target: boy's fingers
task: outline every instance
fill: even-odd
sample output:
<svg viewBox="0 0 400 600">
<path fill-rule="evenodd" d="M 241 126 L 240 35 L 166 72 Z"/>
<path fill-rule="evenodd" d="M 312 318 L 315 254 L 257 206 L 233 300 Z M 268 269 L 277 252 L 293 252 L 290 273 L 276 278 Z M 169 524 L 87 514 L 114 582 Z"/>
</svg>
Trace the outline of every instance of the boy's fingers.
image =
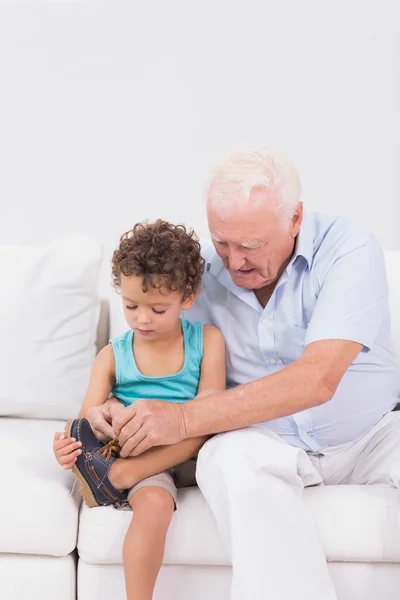
<svg viewBox="0 0 400 600">
<path fill-rule="evenodd" d="M 72 443 L 66 443 L 58 446 L 57 448 L 57 443 L 55 448 L 57 452 L 61 455 L 66 455 L 81 447 L 83 443 L 79 442 L 74 442 Z M 60 441 L 58 444 L 61 444 Z"/>
<path fill-rule="evenodd" d="M 57 449 L 61 448 L 71 443 L 76 440 L 69 438 L 67 439 L 59 439 L 59 440 L 54 442 L 54 447 Z"/>
<path fill-rule="evenodd" d="M 59 454 L 63 456 L 67 456 L 77 450 L 80 450 L 81 446 L 81 444 L 80 442 L 76 442 L 76 443 L 71 444 L 63 448 L 59 451 Z"/>
<path fill-rule="evenodd" d="M 77 448 L 81 446 L 81 442 L 76 442 L 75 438 L 66 438 L 68 439 L 60 440 L 54 444 L 55 449 L 58 450 L 69 446 L 70 445 L 75 444 Z"/>
<path fill-rule="evenodd" d="M 65 470 L 67 470 L 71 469 L 76 462 L 76 459 L 74 459 L 74 460 L 66 464 L 64 464 L 62 465 Z"/>
<path fill-rule="evenodd" d="M 59 462 L 63 465 L 70 463 L 71 461 L 76 459 L 81 453 L 82 451 L 79 449 L 78 449 L 73 452 L 65 455 L 60 456 Z"/>
</svg>

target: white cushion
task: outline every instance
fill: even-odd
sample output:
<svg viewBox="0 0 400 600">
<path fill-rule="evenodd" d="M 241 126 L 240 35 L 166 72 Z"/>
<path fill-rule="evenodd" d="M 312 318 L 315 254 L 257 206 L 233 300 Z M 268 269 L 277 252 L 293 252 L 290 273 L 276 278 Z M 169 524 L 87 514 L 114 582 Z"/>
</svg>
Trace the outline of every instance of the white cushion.
<svg viewBox="0 0 400 600">
<path fill-rule="evenodd" d="M 230 600 L 232 570 L 230 566 L 163 565 L 156 583 L 153 600 Z M 338 600 L 399 600 L 400 578 L 400 565 L 387 563 L 350 563 L 330 562 L 328 566 L 329 574 L 335 587 Z M 92 565 L 80 560 L 78 570 L 78 600 L 105 600 L 126 598 L 123 565 Z M 265 600 L 274 600 L 270 595 L 264 595 Z"/>
<path fill-rule="evenodd" d="M 58 465 L 52 451 L 52 445 L 54 432 L 63 430 L 64 422 L 24 419 L 0 418 L 0 437 L 2 448 L 2 458 L 0 506 L 0 553 L 9 553 L 66 556 L 73 551 L 76 546 L 80 500 L 79 492 L 76 485 L 72 495 L 74 476 Z"/>
<path fill-rule="evenodd" d="M 400 494 L 397 490 L 374 486 L 322 486 L 305 490 L 305 498 L 312 511 L 318 527 L 328 561 L 381 562 L 400 562 Z M 221 544 L 213 517 L 200 491 L 196 488 L 179 489 L 178 506 L 168 532 L 164 564 L 230 565 Z M 122 549 L 123 539 L 132 517 L 132 512 L 116 510 L 111 507 L 90 509 L 82 504 L 78 544 L 79 555 L 86 563 L 99 564 L 120 564 L 122 560 Z"/>
<path fill-rule="evenodd" d="M 1 283 L 0 306 L 0 363 L 3 367 L 0 385 L 0 415 L 57 419 L 66 419 L 77 414 L 87 387 L 91 366 L 95 356 L 96 329 L 99 312 L 97 284 L 101 261 L 101 247 L 92 237 L 84 235 L 66 236 L 44 247 L 10 246 L 0 246 L 0 279 Z"/>
<path fill-rule="evenodd" d="M 76 600 L 76 561 L 73 555 L 63 557 L 25 556 L 11 554 L 7 555 L 2 554 L 0 558 L 0 595 L 3 600 Z"/>
</svg>

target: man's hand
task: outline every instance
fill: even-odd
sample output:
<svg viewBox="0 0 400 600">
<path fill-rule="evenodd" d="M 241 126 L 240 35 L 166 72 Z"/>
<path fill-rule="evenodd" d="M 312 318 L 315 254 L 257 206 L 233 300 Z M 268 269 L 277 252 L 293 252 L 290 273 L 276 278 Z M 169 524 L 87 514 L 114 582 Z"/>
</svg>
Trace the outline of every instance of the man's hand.
<svg viewBox="0 0 400 600">
<path fill-rule="evenodd" d="M 122 448 L 120 457 L 137 456 L 154 446 L 175 444 L 185 439 L 186 434 L 183 404 L 157 400 L 147 400 L 143 399 L 135 402 L 113 417 L 113 428 Z"/>
<path fill-rule="evenodd" d="M 89 409 L 86 414 L 86 417 L 96 437 L 100 441 L 109 441 L 115 437 L 114 430 L 112 426 L 113 415 L 111 413 L 110 406 L 104 403 L 103 405 L 95 406 Z"/>
</svg>

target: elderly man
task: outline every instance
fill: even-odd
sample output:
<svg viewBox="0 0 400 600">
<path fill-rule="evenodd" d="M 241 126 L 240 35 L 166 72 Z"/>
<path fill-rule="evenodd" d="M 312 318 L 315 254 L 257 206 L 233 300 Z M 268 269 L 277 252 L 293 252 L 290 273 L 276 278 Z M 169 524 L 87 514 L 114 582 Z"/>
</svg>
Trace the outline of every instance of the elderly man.
<svg viewBox="0 0 400 600">
<path fill-rule="evenodd" d="M 156 445 L 168 444 L 203 434 L 215 434 L 199 453 L 197 477 L 199 485 L 215 517 L 222 540 L 233 566 L 232 600 L 332 600 L 336 599 L 316 527 L 303 499 L 303 487 L 318 484 L 375 484 L 400 487 L 400 413 L 392 412 L 398 397 L 396 362 L 391 339 L 386 276 L 382 251 L 374 236 L 341 218 L 303 213 L 300 179 L 292 165 L 285 159 L 256 148 L 248 152 L 234 152 L 212 170 L 208 191 L 207 212 L 213 248 L 205 250 L 206 268 L 203 289 L 188 317 L 216 325 L 225 336 L 227 351 L 227 391 L 180 405 L 143 400 L 120 412 L 114 424 L 123 444 L 123 455 L 134 455 Z M 99 416 L 98 412 L 92 417 L 94 425 Z"/>
</svg>

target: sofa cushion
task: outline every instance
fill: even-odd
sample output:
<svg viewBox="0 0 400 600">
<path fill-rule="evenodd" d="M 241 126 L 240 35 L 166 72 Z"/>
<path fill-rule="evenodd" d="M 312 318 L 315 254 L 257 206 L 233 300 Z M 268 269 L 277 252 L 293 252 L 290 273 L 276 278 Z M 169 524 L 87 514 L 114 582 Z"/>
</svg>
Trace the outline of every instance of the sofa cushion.
<svg viewBox="0 0 400 600">
<path fill-rule="evenodd" d="M 0 515 L 0 553 L 8 553 L 65 556 L 72 552 L 76 546 L 80 500 L 79 492 L 76 485 L 72 495 L 74 476 L 58 465 L 52 451 L 52 445 L 54 432 L 63 430 L 65 422 L 42 420 L 0 418 L 0 435 L 3 461 L 1 474 Z"/>
<path fill-rule="evenodd" d="M 368 486 L 322 486 L 305 489 L 305 498 L 312 511 L 319 530 L 328 561 L 379 562 L 400 562 L 400 492 L 388 488 Z M 164 563 L 169 564 L 225 565 L 230 564 L 221 544 L 213 517 L 200 491 L 196 488 L 179 489 L 177 510 L 174 515 L 168 534 Z M 133 516 L 130 510 L 116 510 L 112 507 L 90 509 L 82 504 L 78 544 L 79 555 L 86 563 L 99 564 L 117 564 L 122 562 L 122 550 L 123 538 Z"/>
<path fill-rule="evenodd" d="M 96 330 L 99 312 L 99 303 L 97 295 L 97 283 L 101 262 L 101 248 L 94 238 L 84 235 L 65 236 L 43 247 L 17 246 L 0 246 L 0 279 L 2 283 L 0 302 L 0 363 L 3 367 L 0 385 L 0 415 L 56 419 L 66 419 L 77 414 L 87 387 L 90 370 L 96 351 Z"/>
</svg>

